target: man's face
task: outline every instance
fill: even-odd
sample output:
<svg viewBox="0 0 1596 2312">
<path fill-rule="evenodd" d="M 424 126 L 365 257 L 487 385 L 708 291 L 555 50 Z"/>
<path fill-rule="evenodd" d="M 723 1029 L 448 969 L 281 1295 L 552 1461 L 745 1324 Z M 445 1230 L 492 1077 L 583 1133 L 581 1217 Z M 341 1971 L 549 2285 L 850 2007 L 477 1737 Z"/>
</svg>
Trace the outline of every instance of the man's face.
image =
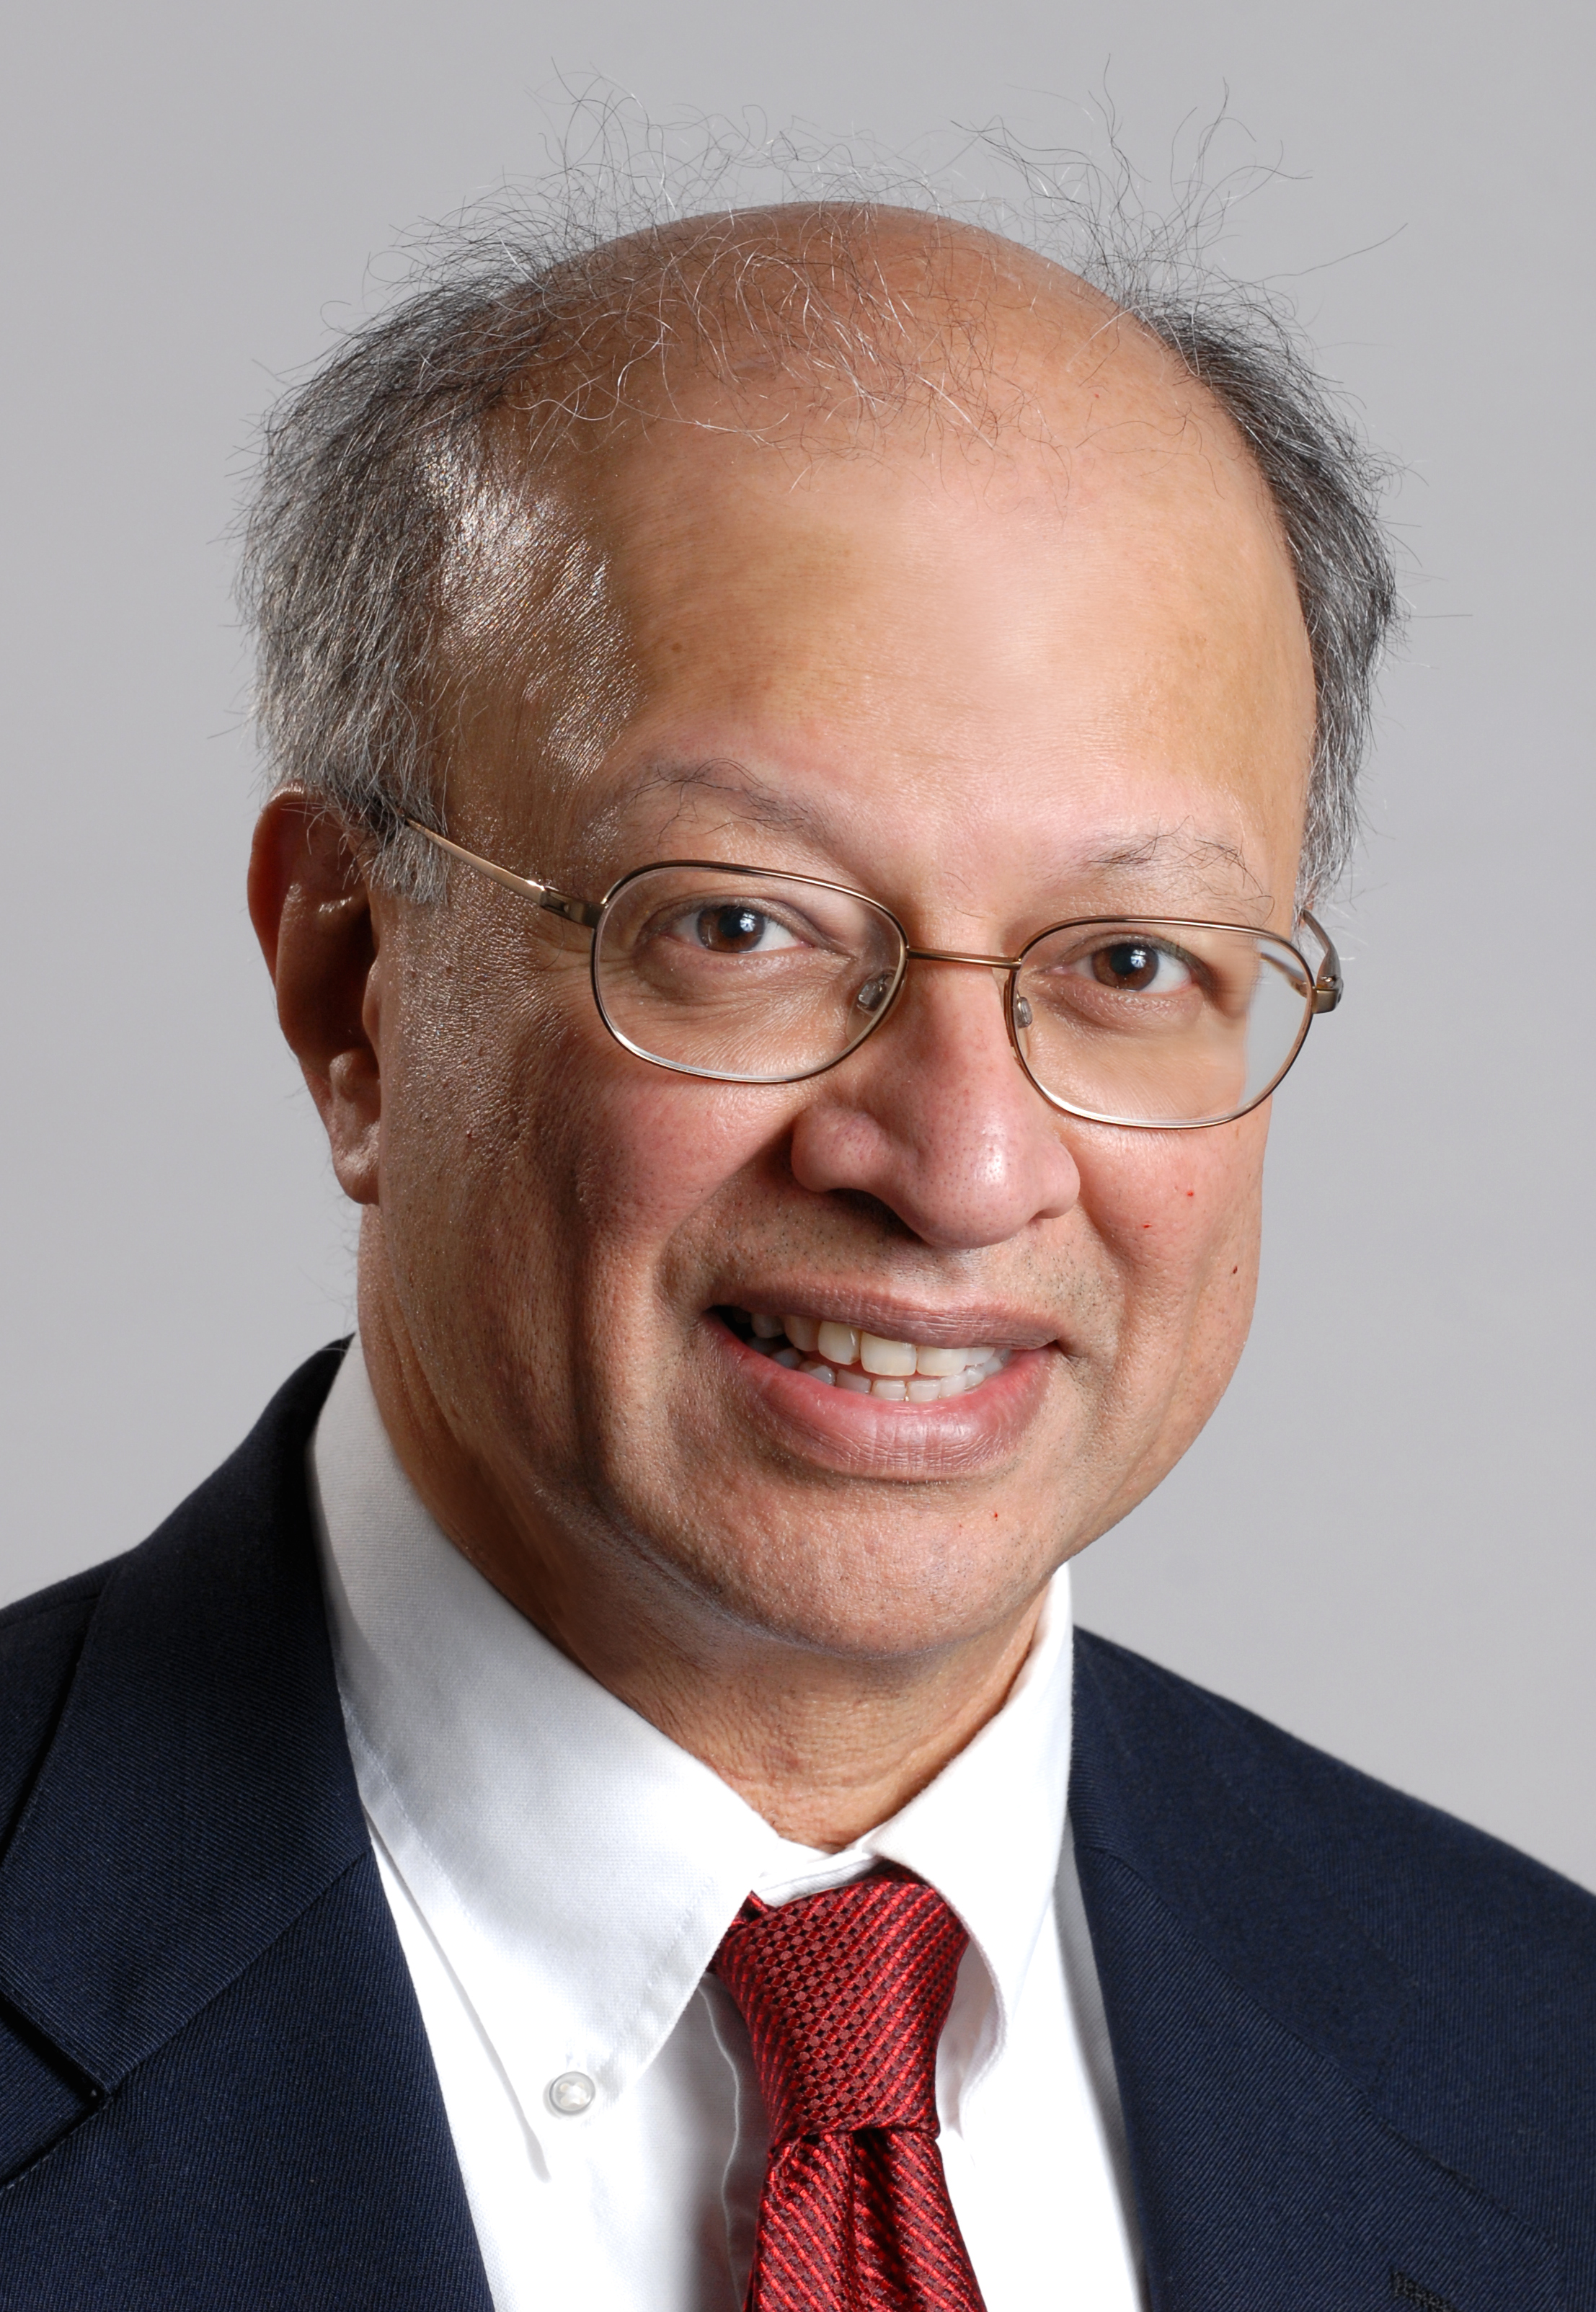
<svg viewBox="0 0 1596 2312">
<path fill-rule="evenodd" d="M 996 1627 L 1163 1476 L 1212 1410 L 1239 1353 L 1252 1301 L 1267 1111 L 1190 1133 L 1095 1127 L 1051 1110 L 1014 1064 L 996 976 L 978 968 L 916 966 L 887 1023 L 831 1073 L 789 1087 L 727 1086 L 664 1073 L 622 1050 L 595 1014 L 584 937 L 464 869 L 438 908 L 378 900 L 379 963 L 369 1003 L 383 1082 L 379 1203 L 363 1253 L 363 1320 L 398 1337 L 410 1391 L 428 1397 L 545 1591 L 563 1563 L 654 1584 L 735 1625 L 855 1657 L 916 1656 Z M 890 434 L 855 455 L 781 456 L 732 429 L 677 419 L 583 453 L 538 519 L 572 535 L 590 617 L 558 716 L 495 619 L 459 655 L 468 714 L 448 799 L 451 834 L 500 863 L 588 898 L 642 863 L 675 857 L 744 863 L 856 885 L 893 909 L 917 946 L 1003 954 L 1063 919 L 1123 913 L 1233 920 L 1289 932 L 1312 721 L 1311 673 L 1291 572 L 1256 481 L 1222 422 L 1133 351 L 1056 394 L 1049 420 L 1066 451 Z M 750 1318 L 793 1315 L 921 1345 L 1008 1351 L 1002 1371 L 953 1400 L 894 1403 L 781 1367 L 743 1337 Z"/>
</svg>

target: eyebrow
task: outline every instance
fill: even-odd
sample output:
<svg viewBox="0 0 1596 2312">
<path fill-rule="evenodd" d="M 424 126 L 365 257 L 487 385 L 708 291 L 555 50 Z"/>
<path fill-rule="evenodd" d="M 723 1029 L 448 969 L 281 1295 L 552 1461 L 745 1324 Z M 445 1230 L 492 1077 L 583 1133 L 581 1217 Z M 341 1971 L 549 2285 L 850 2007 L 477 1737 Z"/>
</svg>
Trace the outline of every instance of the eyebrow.
<svg viewBox="0 0 1596 2312">
<path fill-rule="evenodd" d="M 723 797 L 732 808 L 728 815 L 754 825 L 803 836 L 823 847 L 831 833 L 820 814 L 738 761 L 723 758 L 687 764 L 671 763 L 652 766 L 636 786 L 593 816 L 587 831 L 601 839 L 615 831 L 624 813 L 644 799 L 662 792 L 676 793 L 680 809 L 693 793 Z M 668 819 L 660 833 L 668 832 Z"/>
<path fill-rule="evenodd" d="M 1201 871 L 1230 871 L 1230 880 L 1244 887 L 1249 895 L 1267 903 L 1270 896 L 1258 880 L 1240 848 L 1228 840 L 1201 834 L 1184 822 L 1177 826 L 1155 829 L 1142 838 L 1089 857 L 1082 863 L 1089 872 L 1134 874 L 1161 866 L 1167 853 L 1175 853 L 1179 863 L 1190 865 Z"/>
<path fill-rule="evenodd" d="M 690 795 L 724 797 L 731 816 L 744 823 L 801 836 L 829 853 L 836 833 L 822 814 L 737 759 L 717 757 L 695 763 L 662 762 L 651 766 L 635 788 L 594 817 L 587 830 L 601 840 L 615 830 L 624 811 L 646 796 L 662 792 L 676 793 L 682 808 Z M 1158 828 L 1081 857 L 1066 870 L 1071 878 L 1095 876 L 1127 880 L 1171 864 L 1194 868 L 1215 897 L 1251 898 L 1267 908 L 1272 899 L 1235 844 L 1183 823 Z"/>
</svg>

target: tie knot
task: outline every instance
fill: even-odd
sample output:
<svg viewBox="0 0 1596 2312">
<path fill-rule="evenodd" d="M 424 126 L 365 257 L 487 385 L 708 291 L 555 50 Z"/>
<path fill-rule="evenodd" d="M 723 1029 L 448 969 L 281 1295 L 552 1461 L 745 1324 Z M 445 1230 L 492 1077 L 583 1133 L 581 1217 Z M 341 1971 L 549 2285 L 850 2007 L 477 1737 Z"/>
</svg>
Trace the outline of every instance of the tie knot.
<svg viewBox="0 0 1596 2312">
<path fill-rule="evenodd" d="M 868 2128 L 907 2129 L 936 2136 L 935 2058 L 968 1935 L 945 1900 L 926 1883 L 890 1867 L 873 1876 L 773 1908 L 751 1897 L 719 1947 L 713 1966 L 745 2018 L 774 2143 Z"/>
</svg>

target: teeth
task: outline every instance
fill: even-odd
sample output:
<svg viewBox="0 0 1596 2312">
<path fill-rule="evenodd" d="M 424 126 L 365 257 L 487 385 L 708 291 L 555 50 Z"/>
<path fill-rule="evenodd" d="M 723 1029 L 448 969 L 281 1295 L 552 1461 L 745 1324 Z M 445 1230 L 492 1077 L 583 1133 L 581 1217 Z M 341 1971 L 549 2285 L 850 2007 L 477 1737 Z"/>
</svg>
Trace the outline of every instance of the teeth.
<svg viewBox="0 0 1596 2312">
<path fill-rule="evenodd" d="M 925 1404 L 956 1398 L 1000 1372 L 1007 1362 L 1008 1353 L 990 1346 L 932 1347 L 880 1336 L 839 1322 L 792 1314 L 780 1318 L 755 1313 L 749 1319 L 755 1340 L 773 1360 L 789 1370 L 802 1369 L 811 1379 L 856 1393 L 870 1393 L 888 1402 Z"/>
</svg>

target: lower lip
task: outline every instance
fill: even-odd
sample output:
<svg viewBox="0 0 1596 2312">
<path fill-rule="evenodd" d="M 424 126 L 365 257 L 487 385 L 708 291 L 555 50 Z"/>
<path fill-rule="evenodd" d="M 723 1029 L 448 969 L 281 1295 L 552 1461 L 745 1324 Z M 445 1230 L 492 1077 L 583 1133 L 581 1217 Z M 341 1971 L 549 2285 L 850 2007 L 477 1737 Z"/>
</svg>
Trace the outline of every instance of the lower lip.
<svg viewBox="0 0 1596 2312">
<path fill-rule="evenodd" d="M 978 1471 L 1001 1461 L 1016 1448 L 1042 1404 L 1057 1348 L 1014 1351 L 1003 1370 L 965 1397 L 923 1406 L 893 1404 L 821 1382 L 750 1347 L 717 1318 L 707 1316 L 704 1322 L 719 1353 L 727 1361 L 734 1385 L 752 1395 L 754 1417 L 792 1449 L 850 1475 L 933 1480 Z"/>
</svg>

